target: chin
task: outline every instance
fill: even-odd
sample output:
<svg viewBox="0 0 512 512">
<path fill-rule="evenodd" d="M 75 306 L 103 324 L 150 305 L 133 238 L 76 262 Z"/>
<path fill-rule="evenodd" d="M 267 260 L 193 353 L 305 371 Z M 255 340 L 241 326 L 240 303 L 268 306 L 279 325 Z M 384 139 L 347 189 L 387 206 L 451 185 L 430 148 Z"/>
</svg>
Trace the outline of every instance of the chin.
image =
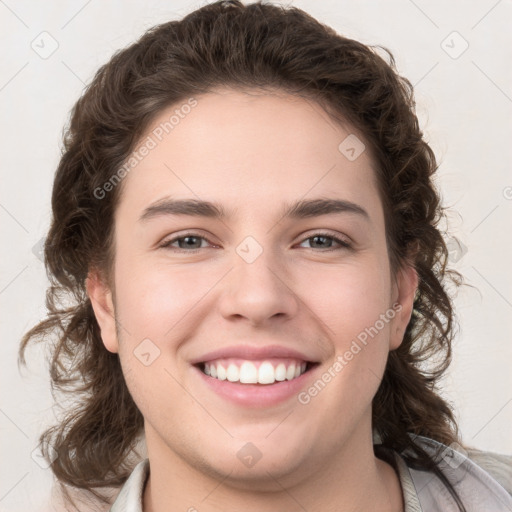
<svg viewBox="0 0 512 512">
<path fill-rule="evenodd" d="M 234 464 L 222 464 L 223 468 L 217 467 L 210 467 L 216 479 L 222 480 L 223 485 L 237 489 L 264 492 L 269 492 L 282 491 L 282 487 L 283 477 L 290 481 L 294 481 L 298 482 L 307 476 L 302 474 L 304 466 L 304 461 L 285 459 L 281 457 L 272 457 L 272 461 L 267 457 L 262 457 L 258 462 L 251 467 L 248 467 L 238 461 Z"/>
<path fill-rule="evenodd" d="M 307 462 L 307 456 L 304 442 L 296 434 L 292 440 L 288 435 L 287 443 L 282 443 L 282 435 L 273 440 L 271 434 L 269 438 L 253 436 L 250 441 L 241 442 L 237 436 L 237 440 L 230 440 L 229 445 L 222 447 L 218 445 L 211 453 L 215 453 L 214 457 L 203 458 L 203 471 L 208 466 L 207 473 L 214 474 L 217 479 L 226 479 L 224 483 L 240 489 L 249 489 L 265 491 L 283 490 L 276 484 L 276 480 L 296 474 L 292 479 L 299 478 L 305 467 L 311 470 L 312 464 Z"/>
</svg>

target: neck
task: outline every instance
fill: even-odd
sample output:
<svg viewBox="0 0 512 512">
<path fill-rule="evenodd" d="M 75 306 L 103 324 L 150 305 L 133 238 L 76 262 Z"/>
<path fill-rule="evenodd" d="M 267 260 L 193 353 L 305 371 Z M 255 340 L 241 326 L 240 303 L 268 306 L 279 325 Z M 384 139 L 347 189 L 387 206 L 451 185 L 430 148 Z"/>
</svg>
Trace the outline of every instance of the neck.
<svg viewBox="0 0 512 512">
<path fill-rule="evenodd" d="M 371 429 L 366 431 L 355 428 L 353 435 L 337 451 L 333 451 L 328 458 L 305 460 L 291 473 L 276 475 L 272 468 L 266 468 L 255 478 L 234 478 L 234 468 L 229 468 L 224 472 L 216 472 L 205 460 L 190 464 L 172 450 L 159 438 L 146 434 L 151 472 L 143 495 L 143 512 L 168 512 L 172 510 L 183 510 L 191 512 L 233 512 L 241 510 L 248 512 L 269 512 L 277 510 L 320 512 L 349 512 L 364 510 L 378 510 L 382 512 L 401 512 L 403 508 L 402 492 L 398 478 L 393 468 L 374 456 Z"/>
</svg>

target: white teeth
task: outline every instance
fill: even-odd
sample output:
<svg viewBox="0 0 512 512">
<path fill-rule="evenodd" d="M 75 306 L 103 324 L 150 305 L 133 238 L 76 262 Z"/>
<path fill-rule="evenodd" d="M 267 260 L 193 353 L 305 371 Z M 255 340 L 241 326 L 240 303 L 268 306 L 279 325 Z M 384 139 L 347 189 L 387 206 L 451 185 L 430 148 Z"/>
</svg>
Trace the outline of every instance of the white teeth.
<svg viewBox="0 0 512 512">
<path fill-rule="evenodd" d="M 220 364 L 219 364 L 215 367 L 217 367 L 217 379 L 222 380 L 226 380 L 227 378 L 227 374 L 226 370 L 224 366 Z"/>
<path fill-rule="evenodd" d="M 280 363 L 276 368 L 275 373 L 275 380 L 278 381 L 284 381 L 286 378 L 286 367 L 284 363 Z"/>
<path fill-rule="evenodd" d="M 286 364 L 282 362 L 276 363 L 267 360 L 260 363 L 259 366 L 252 361 L 247 360 L 237 364 L 235 362 L 227 363 L 213 362 L 204 364 L 203 372 L 213 378 L 220 380 L 227 380 L 231 382 L 239 382 L 242 384 L 271 384 L 288 380 L 292 380 L 300 376 L 306 371 L 307 362 L 290 362 Z"/>
<path fill-rule="evenodd" d="M 247 383 L 256 384 L 258 381 L 258 370 L 254 364 L 246 360 L 240 367 L 240 377 L 239 379 L 241 383 Z"/>
<path fill-rule="evenodd" d="M 227 369 L 226 376 L 227 376 L 227 380 L 231 382 L 235 382 L 239 381 L 239 377 L 240 373 L 238 366 L 234 364 L 230 364 Z"/>
<path fill-rule="evenodd" d="M 275 381 L 275 373 L 273 365 L 269 362 L 264 362 L 259 366 L 258 377 L 258 383 L 263 384 L 273 384 Z"/>
</svg>

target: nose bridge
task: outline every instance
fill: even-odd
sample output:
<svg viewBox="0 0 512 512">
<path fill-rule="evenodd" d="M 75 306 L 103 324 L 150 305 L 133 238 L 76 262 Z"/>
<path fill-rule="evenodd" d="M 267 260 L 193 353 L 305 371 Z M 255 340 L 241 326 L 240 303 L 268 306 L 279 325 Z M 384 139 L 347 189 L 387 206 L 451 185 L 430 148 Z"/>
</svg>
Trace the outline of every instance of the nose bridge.
<svg viewBox="0 0 512 512">
<path fill-rule="evenodd" d="M 230 277 L 230 281 L 224 292 L 222 302 L 222 311 L 225 316 L 237 315 L 245 317 L 254 322 L 261 322 L 278 314 L 293 315 L 297 308 L 296 298 L 290 288 L 286 283 L 287 279 L 285 268 L 279 261 L 279 255 L 271 248 L 261 243 L 252 236 L 247 236 L 235 249 L 233 264 L 234 267 Z"/>
<path fill-rule="evenodd" d="M 235 272 L 240 283 L 247 286 L 256 287 L 261 286 L 262 289 L 275 288 L 277 283 L 274 282 L 277 278 L 276 274 L 279 274 L 279 264 L 274 251 L 268 244 L 264 246 L 260 244 L 252 237 L 247 237 L 236 249 L 237 258 L 235 258 Z"/>
</svg>

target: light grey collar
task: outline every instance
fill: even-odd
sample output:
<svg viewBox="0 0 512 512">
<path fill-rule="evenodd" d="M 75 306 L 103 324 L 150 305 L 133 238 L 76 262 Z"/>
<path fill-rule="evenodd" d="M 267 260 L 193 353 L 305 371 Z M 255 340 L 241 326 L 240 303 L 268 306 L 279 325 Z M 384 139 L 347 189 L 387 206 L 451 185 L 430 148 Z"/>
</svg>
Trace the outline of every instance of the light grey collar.
<svg viewBox="0 0 512 512">
<path fill-rule="evenodd" d="M 512 512 L 512 496 L 488 473 L 464 455 L 436 441 L 419 436 L 413 436 L 414 442 L 422 446 L 436 461 L 440 469 L 455 488 L 468 512 Z M 414 469 L 408 466 L 401 455 L 391 450 L 383 449 L 387 459 L 395 468 L 399 477 L 403 493 L 406 512 L 458 512 L 455 502 L 444 485 L 436 475 L 431 472 Z M 145 459 L 136 465 L 129 478 L 125 483 L 109 512 L 143 512 L 142 505 L 143 491 L 150 472 L 149 460 Z"/>
</svg>

